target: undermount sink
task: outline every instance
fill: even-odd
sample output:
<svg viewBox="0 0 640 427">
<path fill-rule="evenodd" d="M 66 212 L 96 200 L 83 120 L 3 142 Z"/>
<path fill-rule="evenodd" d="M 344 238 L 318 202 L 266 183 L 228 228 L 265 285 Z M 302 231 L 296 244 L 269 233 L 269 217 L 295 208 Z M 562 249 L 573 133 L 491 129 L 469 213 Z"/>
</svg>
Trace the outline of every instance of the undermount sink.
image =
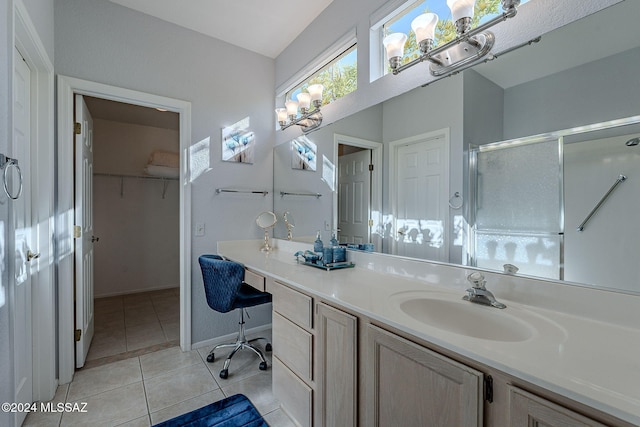
<svg viewBox="0 0 640 427">
<path fill-rule="evenodd" d="M 535 330 L 532 326 L 513 315 L 509 314 L 510 308 L 502 310 L 465 301 L 439 297 L 427 297 L 423 295 L 416 298 L 406 299 L 400 303 L 400 308 L 404 313 L 412 318 L 429 326 L 466 336 L 495 341 L 510 342 L 526 341 L 534 335 Z"/>
</svg>

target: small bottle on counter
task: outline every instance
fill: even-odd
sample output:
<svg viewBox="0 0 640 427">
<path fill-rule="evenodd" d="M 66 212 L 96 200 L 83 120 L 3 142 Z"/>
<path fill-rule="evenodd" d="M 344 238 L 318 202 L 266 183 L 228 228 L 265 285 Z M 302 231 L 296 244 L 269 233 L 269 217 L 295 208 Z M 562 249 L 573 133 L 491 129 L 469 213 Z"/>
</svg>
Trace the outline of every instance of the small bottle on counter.
<svg viewBox="0 0 640 427">
<path fill-rule="evenodd" d="M 317 236 L 315 241 L 314 242 L 314 252 L 318 253 L 322 253 L 323 251 L 323 243 L 321 239 L 320 231 L 317 231 Z"/>
<path fill-rule="evenodd" d="M 332 233 L 332 237 L 330 241 L 330 243 L 331 247 L 335 247 L 339 246 L 339 243 L 336 237 L 336 232 Z"/>
</svg>

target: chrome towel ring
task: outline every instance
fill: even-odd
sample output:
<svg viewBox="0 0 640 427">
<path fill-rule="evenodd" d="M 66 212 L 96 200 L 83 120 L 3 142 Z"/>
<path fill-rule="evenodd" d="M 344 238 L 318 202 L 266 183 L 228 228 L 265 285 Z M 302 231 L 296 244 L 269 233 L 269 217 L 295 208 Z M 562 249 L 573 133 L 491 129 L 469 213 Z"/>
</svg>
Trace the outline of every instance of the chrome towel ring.
<svg viewBox="0 0 640 427">
<path fill-rule="evenodd" d="M 450 198 L 448 203 L 451 209 L 460 209 L 463 205 L 464 201 L 460 193 L 461 192 L 455 192 L 453 196 Z"/>
<path fill-rule="evenodd" d="M 19 198 L 22 192 L 23 186 L 23 179 L 22 175 L 21 170 L 18 164 L 18 160 L 8 157 L 1 153 L 0 154 L 0 167 L 3 171 L 2 175 L 3 185 L 4 190 L 7 195 L 10 199 L 15 200 Z M 17 193 L 15 195 L 11 194 L 9 189 L 7 180 L 8 172 L 11 167 L 15 168 L 18 173 L 19 185 Z"/>
</svg>

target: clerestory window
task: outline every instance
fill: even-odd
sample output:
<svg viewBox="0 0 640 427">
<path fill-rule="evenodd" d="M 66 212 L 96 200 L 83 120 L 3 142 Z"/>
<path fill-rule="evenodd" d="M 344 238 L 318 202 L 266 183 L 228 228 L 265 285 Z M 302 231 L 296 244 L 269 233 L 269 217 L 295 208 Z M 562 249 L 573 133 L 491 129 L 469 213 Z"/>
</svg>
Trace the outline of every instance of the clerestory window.
<svg viewBox="0 0 640 427">
<path fill-rule="evenodd" d="M 328 104 L 356 90 L 357 88 L 357 45 L 354 44 L 334 58 L 308 77 L 301 83 L 294 87 L 285 94 L 285 98 L 295 100 L 298 93 L 305 91 L 308 86 L 314 84 L 322 84 L 324 88 L 322 105 Z"/>
</svg>

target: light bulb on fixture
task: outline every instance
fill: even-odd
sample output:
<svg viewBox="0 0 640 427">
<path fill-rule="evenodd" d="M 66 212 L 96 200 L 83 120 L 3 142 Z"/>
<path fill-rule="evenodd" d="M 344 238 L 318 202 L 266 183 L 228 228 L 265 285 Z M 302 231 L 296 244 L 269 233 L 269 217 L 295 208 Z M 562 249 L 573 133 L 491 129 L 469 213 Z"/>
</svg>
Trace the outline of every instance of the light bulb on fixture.
<svg viewBox="0 0 640 427">
<path fill-rule="evenodd" d="M 311 95 L 306 92 L 302 92 L 297 95 L 298 105 L 302 114 L 306 114 L 308 111 L 310 107 L 311 99 Z"/>
<path fill-rule="evenodd" d="M 407 40 L 407 35 L 403 33 L 393 33 L 386 36 L 383 40 L 383 44 L 386 50 L 388 60 L 392 69 L 396 69 L 400 66 L 404 52 L 404 47 Z"/>
<path fill-rule="evenodd" d="M 285 107 L 287 111 L 287 114 L 290 120 L 294 120 L 296 118 L 297 114 L 298 106 L 298 102 L 291 100 L 289 100 L 285 102 Z"/>
<path fill-rule="evenodd" d="M 416 42 L 419 44 L 421 53 L 425 53 L 431 50 L 433 46 L 435 30 L 439 19 L 437 15 L 433 13 L 426 13 L 416 17 L 411 23 L 411 27 L 416 35 Z"/>
<path fill-rule="evenodd" d="M 475 0 L 447 0 L 447 6 L 451 9 L 452 15 L 452 19 L 455 23 L 457 35 L 460 35 L 465 33 L 471 29 L 471 21 L 474 15 Z"/>
<path fill-rule="evenodd" d="M 319 127 L 322 121 L 322 116 L 320 109 L 322 102 L 323 85 L 319 84 L 309 85 L 306 92 L 302 92 L 297 95 L 297 101 L 289 100 L 285 102 L 285 108 L 277 108 L 276 111 L 278 123 L 282 131 L 283 130 L 293 125 L 300 125 L 304 133 Z M 298 110 L 299 108 L 302 116 L 298 117 Z M 313 104 L 314 109 L 310 111 L 311 104 Z"/>
<path fill-rule="evenodd" d="M 323 85 L 321 84 L 314 84 L 309 86 L 308 87 L 307 89 L 310 96 L 310 99 L 313 104 L 316 108 L 318 108 L 322 105 Z"/>
</svg>

